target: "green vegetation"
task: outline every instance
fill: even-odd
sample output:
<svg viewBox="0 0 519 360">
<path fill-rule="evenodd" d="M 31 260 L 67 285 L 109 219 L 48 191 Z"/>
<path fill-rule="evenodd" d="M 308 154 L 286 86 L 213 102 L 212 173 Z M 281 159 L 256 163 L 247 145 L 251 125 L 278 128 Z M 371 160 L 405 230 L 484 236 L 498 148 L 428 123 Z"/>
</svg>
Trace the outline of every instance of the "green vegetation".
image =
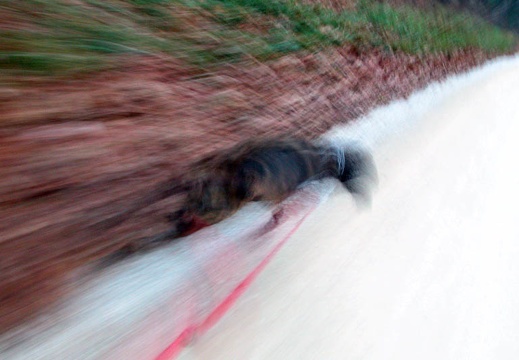
<svg viewBox="0 0 519 360">
<path fill-rule="evenodd" d="M 363 13 L 379 34 L 383 36 L 383 42 L 393 49 L 411 53 L 451 52 L 457 49 L 472 48 L 478 48 L 490 52 L 502 53 L 512 49 L 517 40 L 513 35 L 485 22 L 481 19 L 460 13 L 453 13 L 441 8 L 434 9 L 429 12 L 420 11 L 411 7 L 394 8 L 385 4 L 379 4 L 375 6 L 365 6 Z"/>
<path fill-rule="evenodd" d="M 475 48 L 501 53 L 511 50 L 518 40 L 514 36 L 476 18 L 440 10 L 425 12 L 409 7 L 394 7 L 374 1 L 359 0 L 354 10 L 338 13 L 318 5 L 309 5 L 293 0 L 50 0 L 30 0 L 18 1 L 0 0 L 0 68 L 4 74 L 64 74 L 112 66 L 120 55 L 155 54 L 170 56 L 204 67 L 241 59 L 246 56 L 264 59 L 295 51 L 347 44 L 353 44 L 362 49 L 376 48 L 418 54 L 437 52 L 449 53 L 458 49 Z"/>
</svg>

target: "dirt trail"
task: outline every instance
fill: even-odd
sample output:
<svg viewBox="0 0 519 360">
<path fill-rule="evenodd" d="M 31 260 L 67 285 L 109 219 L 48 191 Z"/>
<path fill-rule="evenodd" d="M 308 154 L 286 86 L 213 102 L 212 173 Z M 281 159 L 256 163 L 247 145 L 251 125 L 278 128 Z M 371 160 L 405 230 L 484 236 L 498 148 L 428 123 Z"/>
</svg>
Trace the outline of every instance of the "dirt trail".
<svg viewBox="0 0 519 360">
<path fill-rule="evenodd" d="M 346 192 L 338 191 L 306 221 L 296 234 L 230 313 L 221 322 L 184 352 L 180 359 L 382 359 L 516 359 L 519 352 L 519 314 L 516 308 L 519 301 L 519 288 L 516 280 L 519 269 L 519 228 L 516 208 L 519 201 L 519 172 L 516 159 L 519 152 L 519 117 L 517 107 L 519 76 L 519 60 L 517 56 L 513 62 L 449 97 L 428 114 L 404 136 L 377 149 L 381 183 L 371 211 L 356 213 Z"/>
</svg>

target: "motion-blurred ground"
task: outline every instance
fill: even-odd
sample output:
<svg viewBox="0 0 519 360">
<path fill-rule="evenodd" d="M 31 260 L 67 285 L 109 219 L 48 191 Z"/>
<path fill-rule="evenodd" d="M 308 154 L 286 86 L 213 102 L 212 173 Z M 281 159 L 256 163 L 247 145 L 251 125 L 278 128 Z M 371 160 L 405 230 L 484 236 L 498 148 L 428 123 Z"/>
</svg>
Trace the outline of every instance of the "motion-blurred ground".
<svg viewBox="0 0 519 360">
<path fill-rule="evenodd" d="M 187 174 L 193 162 L 209 152 L 223 149 L 252 136 L 291 133 L 313 139 L 334 125 L 352 120 L 374 107 L 405 96 L 428 83 L 471 68 L 496 55 L 513 51 L 513 35 L 465 17 L 468 25 L 444 15 L 421 19 L 416 10 L 395 10 L 384 5 L 370 7 L 351 1 L 337 12 L 315 2 L 251 1 L 36 1 L 0 3 L 0 65 L 3 73 L 0 81 L 0 215 L 0 332 L 13 327 L 58 299 L 78 270 L 138 239 L 167 229 L 164 214 L 175 210 L 180 196 L 156 203 L 108 227 L 102 222 L 121 214 L 162 180 Z M 473 36 L 475 29 L 485 30 Z"/>
</svg>

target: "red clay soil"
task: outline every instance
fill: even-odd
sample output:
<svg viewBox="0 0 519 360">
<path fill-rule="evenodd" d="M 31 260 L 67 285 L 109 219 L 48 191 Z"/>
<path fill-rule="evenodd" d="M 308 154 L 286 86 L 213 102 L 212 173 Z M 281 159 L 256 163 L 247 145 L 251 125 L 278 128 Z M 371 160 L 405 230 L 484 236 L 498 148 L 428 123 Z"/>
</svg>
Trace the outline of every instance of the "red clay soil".
<svg viewBox="0 0 519 360">
<path fill-rule="evenodd" d="M 146 198 L 161 181 L 187 175 L 193 162 L 212 151 L 226 149 L 242 139 L 263 135 L 290 133 L 310 138 L 320 135 L 334 125 L 347 122 L 384 103 L 406 96 L 430 82 L 474 67 L 490 57 L 476 51 L 463 52 L 453 56 L 431 56 L 424 58 L 400 54 L 392 55 L 376 52 L 361 54 L 352 48 L 347 47 L 314 54 L 290 55 L 269 63 L 258 63 L 251 59 L 237 66 L 227 65 L 209 74 L 165 59 L 143 58 L 118 70 L 66 81 L 29 82 L 22 86 L 0 87 L 0 219 L 0 333 L 22 323 L 60 299 L 78 270 L 124 247 L 136 239 L 157 234 L 167 229 L 165 214 L 175 210 L 182 197 L 176 196 L 144 207 L 134 214 L 126 212 L 140 199 Z"/>
</svg>

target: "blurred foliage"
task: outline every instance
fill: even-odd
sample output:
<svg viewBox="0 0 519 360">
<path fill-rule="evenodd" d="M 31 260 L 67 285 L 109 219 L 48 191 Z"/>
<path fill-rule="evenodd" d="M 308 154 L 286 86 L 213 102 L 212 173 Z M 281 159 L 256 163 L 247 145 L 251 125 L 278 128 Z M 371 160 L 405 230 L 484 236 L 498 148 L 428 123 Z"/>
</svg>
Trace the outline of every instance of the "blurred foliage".
<svg viewBox="0 0 519 360">
<path fill-rule="evenodd" d="M 440 8 L 427 12 L 406 6 L 396 7 L 374 1 L 359 0 L 356 7 L 349 11 L 336 12 L 317 4 L 312 5 L 292 0 L 49 0 L 0 1 L 0 69 L 6 74 L 67 74 L 113 66 L 121 55 L 149 54 L 170 56 L 203 67 L 239 60 L 245 56 L 251 56 L 263 60 L 289 52 L 345 44 L 353 44 L 361 49 L 380 48 L 390 51 L 402 51 L 415 54 L 438 52 L 449 52 L 472 47 L 491 52 L 506 52 L 513 48 L 517 40 L 514 36 L 476 18 L 449 12 Z"/>
<path fill-rule="evenodd" d="M 458 9 L 466 9 L 480 16 L 489 21 L 498 25 L 512 30 L 517 34 L 519 34 L 519 1 L 515 0 L 435 0 L 438 2 L 445 5 L 452 5 Z"/>
<path fill-rule="evenodd" d="M 396 51 L 400 50 L 409 53 L 433 53 L 440 52 L 447 53 L 466 48 L 478 48 L 490 52 L 502 53 L 511 50 L 517 43 L 517 38 L 512 34 L 504 31 L 478 18 L 461 13 L 452 12 L 440 7 L 424 12 L 409 6 L 395 7 L 385 4 L 369 5 L 367 1 L 362 4 L 364 14 L 377 31 L 383 36 L 385 45 L 389 46 Z"/>
</svg>

